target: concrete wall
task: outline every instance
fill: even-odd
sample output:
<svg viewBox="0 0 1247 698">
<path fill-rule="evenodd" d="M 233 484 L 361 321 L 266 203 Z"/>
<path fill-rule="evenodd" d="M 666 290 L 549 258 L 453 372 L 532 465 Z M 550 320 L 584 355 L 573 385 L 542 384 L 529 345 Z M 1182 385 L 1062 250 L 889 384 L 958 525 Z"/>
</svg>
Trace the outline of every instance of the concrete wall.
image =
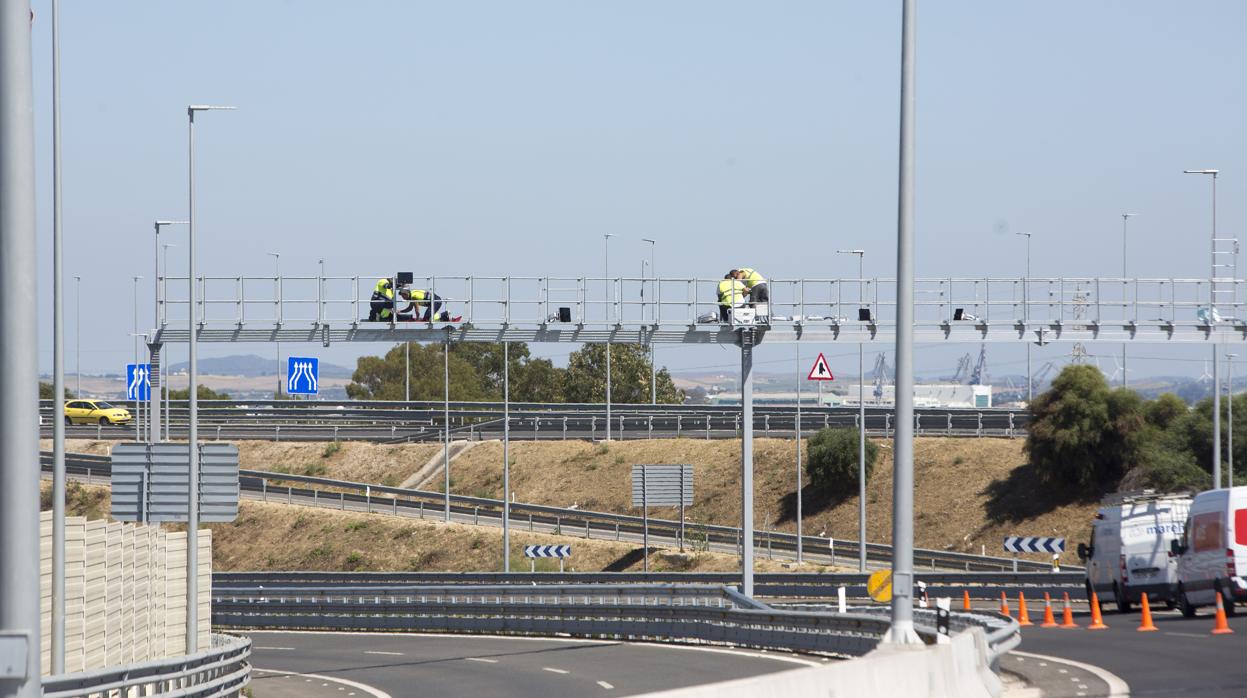
<svg viewBox="0 0 1247 698">
<path fill-rule="evenodd" d="M 830 663 L 824 666 L 805 668 L 731 681 L 647 694 L 652 698 L 789 698 L 796 696 L 856 697 L 861 696 L 903 696 L 907 698 L 990 698 L 1001 695 L 1002 686 L 988 666 L 986 641 L 982 629 L 975 629 L 957 634 L 948 644 L 902 648 L 883 647 L 861 658 Z"/>
<path fill-rule="evenodd" d="M 66 527 L 65 672 L 74 672 L 185 654 L 185 594 L 186 532 L 168 532 L 155 525 L 127 524 L 67 516 Z M 41 513 L 41 605 L 43 669 L 46 676 L 50 668 L 52 523 L 50 510 Z M 211 530 L 199 530 L 199 647 L 211 646 Z"/>
</svg>

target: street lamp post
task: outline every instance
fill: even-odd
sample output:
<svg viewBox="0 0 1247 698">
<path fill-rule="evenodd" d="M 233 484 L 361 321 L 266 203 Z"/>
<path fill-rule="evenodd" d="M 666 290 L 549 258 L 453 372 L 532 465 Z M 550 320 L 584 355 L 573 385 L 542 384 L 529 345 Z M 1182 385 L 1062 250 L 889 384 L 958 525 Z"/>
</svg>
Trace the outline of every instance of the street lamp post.
<svg viewBox="0 0 1247 698">
<path fill-rule="evenodd" d="M 1202 169 L 1198 170 L 1184 170 L 1183 173 L 1188 174 L 1211 175 L 1211 254 L 1209 312 L 1208 322 L 1210 326 L 1215 325 L 1218 318 L 1216 298 L 1217 262 L 1216 258 L 1217 228 L 1216 203 L 1216 185 L 1219 169 Z M 1212 461 L 1213 489 L 1221 489 L 1220 418 L 1220 393 L 1217 376 L 1218 370 L 1218 346 L 1214 340 L 1211 347 L 1213 372 L 1213 410 Z"/>
<path fill-rule="evenodd" d="M 164 281 L 164 275 L 167 275 L 167 253 L 168 243 L 163 244 L 164 256 L 163 275 L 162 267 L 160 235 L 162 227 L 178 224 L 185 224 L 187 221 L 157 220 L 154 224 L 154 249 L 155 253 L 153 287 L 154 291 L 153 328 L 160 326 L 160 304 L 161 288 L 168 288 Z M 162 397 L 162 391 L 167 393 L 167 380 L 165 367 L 168 362 L 168 355 L 162 351 L 161 356 L 158 377 L 155 387 L 156 393 L 150 409 L 152 433 L 151 437 L 153 442 L 158 442 L 161 438 L 160 412 Z M 166 403 L 165 416 L 165 422 L 169 421 Z"/>
<path fill-rule="evenodd" d="M 1025 326 L 1027 366 L 1027 395 L 1028 405 L 1033 404 L 1033 392 L 1034 388 L 1031 357 L 1031 342 L 1029 336 L 1030 331 L 1029 324 L 1029 282 L 1031 273 L 1030 254 L 1032 233 L 1026 232 L 1015 233 L 1026 238 L 1026 271 L 1023 288 L 1023 319 Z"/>
<path fill-rule="evenodd" d="M 1127 243 L 1128 221 L 1131 217 L 1137 216 L 1139 214 L 1126 212 L 1121 214 L 1122 218 L 1122 267 L 1123 289 L 1124 291 L 1128 290 L 1127 271 Z M 1122 365 L 1121 370 L 1123 387 L 1127 386 L 1127 343 L 1122 343 Z M 1136 284 L 1136 295 L 1137 293 L 1137 282 Z"/>
<path fill-rule="evenodd" d="M 609 239 L 614 235 L 607 233 L 604 237 L 604 273 L 607 292 L 606 293 L 606 314 L 608 326 L 608 336 L 605 346 L 606 352 L 605 369 L 606 373 L 605 380 L 605 400 L 606 422 L 605 441 L 609 443 L 611 439 L 611 354 L 610 331 L 609 325 L 612 319 L 613 299 L 613 286 L 609 277 Z"/>
<path fill-rule="evenodd" d="M 139 340 L 140 334 L 138 328 L 138 282 L 144 278 L 137 275 L 133 277 L 133 322 L 134 354 L 135 374 L 138 375 L 139 353 Z M 139 393 L 139 389 L 136 385 L 135 389 L 134 410 L 135 441 L 141 441 L 140 412 L 141 402 L 138 397 Z"/>
<path fill-rule="evenodd" d="M 51 674 L 63 674 L 65 669 L 65 523 L 66 477 L 64 447 L 64 354 L 63 243 L 61 157 L 59 0 L 53 0 L 52 6 L 53 156 L 53 330 L 53 462 L 52 515 L 53 519 L 50 646 Z"/>
<path fill-rule="evenodd" d="M 658 310 L 657 303 L 659 299 L 657 287 L 657 277 L 654 259 L 656 240 L 642 237 L 642 241 L 648 243 L 650 247 L 649 276 L 653 281 L 651 287 L 652 297 L 651 320 L 656 328 L 658 320 Z M 651 367 L 651 404 L 656 406 L 656 348 L 652 339 L 649 343 L 649 348 Z M 641 287 L 644 289 L 644 280 Z"/>
<path fill-rule="evenodd" d="M 171 357 L 166 349 L 162 360 L 161 385 L 164 395 L 164 410 L 165 418 L 164 423 L 165 441 L 170 440 L 171 436 L 170 383 L 166 378 L 167 374 L 164 368 L 165 365 L 172 366 Z M 167 258 L 168 248 L 177 246 L 167 242 L 161 244 L 162 250 L 162 267 L 167 277 L 169 268 Z M 162 281 L 162 288 L 165 289 L 164 296 L 167 304 L 168 298 L 167 291 L 167 278 Z M 166 306 L 166 318 L 167 316 L 167 305 Z"/>
<path fill-rule="evenodd" d="M 859 342 L 859 415 L 858 419 L 859 439 L 859 572 L 866 572 L 866 504 L 865 445 L 866 437 L 864 389 L 864 349 L 863 344 Z M 859 307 L 864 305 L 864 249 L 852 249 L 836 251 L 841 254 L 857 255 L 859 259 Z"/>
<path fill-rule="evenodd" d="M 1233 464 L 1234 460 L 1233 445 L 1233 361 L 1238 355 L 1234 353 L 1226 353 L 1227 371 L 1227 453 L 1227 488 L 1233 488 Z"/>
<path fill-rule="evenodd" d="M 198 641 L 198 532 L 199 478 L 197 380 L 197 336 L 196 307 L 197 303 L 196 270 L 194 155 L 194 118 L 197 111 L 232 110 L 236 107 L 201 105 L 191 105 L 187 107 L 188 121 L 188 334 L 188 404 L 189 420 L 188 451 L 189 455 L 188 498 L 186 600 L 186 654 L 197 653 Z"/>
<path fill-rule="evenodd" d="M 80 348 L 80 289 L 81 275 L 75 275 L 74 278 L 76 283 L 75 294 L 75 363 L 76 385 L 75 397 L 82 398 L 81 383 Z"/>
<path fill-rule="evenodd" d="M 276 386 L 275 399 L 281 399 L 282 381 L 280 341 L 276 341 Z M 275 263 L 275 298 L 280 305 L 281 290 L 280 289 L 281 282 L 280 267 L 280 252 L 268 252 L 267 254 L 274 257 Z"/>
</svg>

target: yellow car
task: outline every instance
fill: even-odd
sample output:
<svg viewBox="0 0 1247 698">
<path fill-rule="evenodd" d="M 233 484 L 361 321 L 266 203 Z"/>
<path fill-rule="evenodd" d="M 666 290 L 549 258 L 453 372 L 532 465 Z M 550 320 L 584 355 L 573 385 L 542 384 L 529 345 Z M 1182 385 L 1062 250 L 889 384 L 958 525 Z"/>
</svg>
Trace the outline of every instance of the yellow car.
<svg viewBox="0 0 1247 698">
<path fill-rule="evenodd" d="M 65 403 L 65 424 L 70 425 L 79 424 L 122 425 L 130 423 L 132 419 L 132 415 L 127 409 L 116 407 L 105 401 L 91 400 L 75 400 Z"/>
</svg>

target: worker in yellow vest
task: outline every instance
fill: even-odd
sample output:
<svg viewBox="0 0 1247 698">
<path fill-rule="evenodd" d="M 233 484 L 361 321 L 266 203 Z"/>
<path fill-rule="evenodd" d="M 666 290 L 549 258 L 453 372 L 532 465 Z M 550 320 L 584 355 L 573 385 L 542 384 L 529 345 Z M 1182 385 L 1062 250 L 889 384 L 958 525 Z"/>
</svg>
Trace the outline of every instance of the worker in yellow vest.
<svg viewBox="0 0 1247 698">
<path fill-rule="evenodd" d="M 383 278 L 378 280 L 370 299 L 369 321 L 389 321 L 394 307 L 394 294 L 393 281 L 389 278 Z"/>
<path fill-rule="evenodd" d="M 746 290 L 745 292 L 749 299 L 753 303 L 769 303 L 769 292 L 766 280 L 762 275 L 755 270 L 750 268 L 739 268 L 732 271 L 733 276 L 744 284 Z"/>
<path fill-rule="evenodd" d="M 403 292 L 401 297 L 411 302 L 403 311 L 414 313 L 413 318 L 418 321 L 460 322 L 461 316 L 451 316 L 448 311 L 443 310 L 443 300 L 441 296 L 422 289 L 411 289 Z"/>
<path fill-rule="evenodd" d="M 721 322 L 729 322 L 732 308 L 744 304 L 747 290 L 744 283 L 735 277 L 734 271 L 725 275 L 724 280 L 718 283 L 718 300 L 720 311 L 719 316 Z"/>
</svg>

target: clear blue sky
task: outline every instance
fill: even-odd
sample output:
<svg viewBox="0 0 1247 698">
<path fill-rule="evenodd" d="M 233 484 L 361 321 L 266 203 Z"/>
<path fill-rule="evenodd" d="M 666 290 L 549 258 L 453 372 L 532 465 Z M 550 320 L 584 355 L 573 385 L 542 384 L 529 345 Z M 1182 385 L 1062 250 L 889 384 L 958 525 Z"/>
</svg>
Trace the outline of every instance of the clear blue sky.
<svg viewBox="0 0 1247 698">
<path fill-rule="evenodd" d="M 378 274 L 400 259 L 423 275 L 600 274 L 603 233 L 612 233 L 612 266 L 639 271 L 643 237 L 657 238 L 660 276 L 711 276 L 746 262 L 775 277 L 854 276 L 855 261 L 830 252 L 845 246 L 865 247 L 867 275 L 894 275 L 900 2 L 241 2 L 190 3 L 65 0 L 61 3 L 66 273 L 83 275 L 83 364 L 86 371 L 119 371 L 131 355 L 132 275 L 152 276 L 152 220 L 186 216 L 186 104 L 223 102 L 241 109 L 198 120 L 200 268 L 206 275 L 270 274 L 275 249 L 287 273 L 313 274 L 322 256 L 330 274 Z M 920 2 L 917 215 L 919 276 L 1022 274 L 1024 242 L 1013 232 L 1032 231 L 1034 276 L 1120 274 L 1120 213 L 1132 210 L 1131 275 L 1207 276 L 1208 181 L 1180 174 L 1183 168 L 1220 167 L 1220 228 L 1243 235 L 1247 181 L 1247 65 L 1242 38 L 1247 2 L 1130 0 L 1029 2 Z M 51 287 L 50 1 L 37 1 L 35 28 L 42 286 Z M 676 369 L 736 362 L 727 350 L 672 348 L 659 357 Z M 922 351 L 918 371 L 952 370 L 956 356 L 977 346 Z M 1199 361 L 1137 363 L 1140 373 L 1201 373 Z M 51 293 L 46 294 L 40 343 L 42 370 L 51 366 Z M 339 364 L 382 346 L 306 348 Z M 1021 348 L 991 348 L 996 371 L 1021 371 Z M 185 269 L 185 230 L 171 230 L 173 274 Z M 216 346 L 203 354 L 272 353 L 272 346 Z M 1202 357 L 1173 347 L 1136 348 L 1140 356 Z M 151 326 L 150 284 L 140 307 L 143 327 Z M 1069 351 L 1059 345 L 1036 352 L 1036 364 Z M 793 349 L 776 346 L 759 359 L 780 362 Z M 72 280 L 67 311 L 72 372 Z M 853 347 L 827 347 L 828 354 L 856 354 Z"/>
</svg>

